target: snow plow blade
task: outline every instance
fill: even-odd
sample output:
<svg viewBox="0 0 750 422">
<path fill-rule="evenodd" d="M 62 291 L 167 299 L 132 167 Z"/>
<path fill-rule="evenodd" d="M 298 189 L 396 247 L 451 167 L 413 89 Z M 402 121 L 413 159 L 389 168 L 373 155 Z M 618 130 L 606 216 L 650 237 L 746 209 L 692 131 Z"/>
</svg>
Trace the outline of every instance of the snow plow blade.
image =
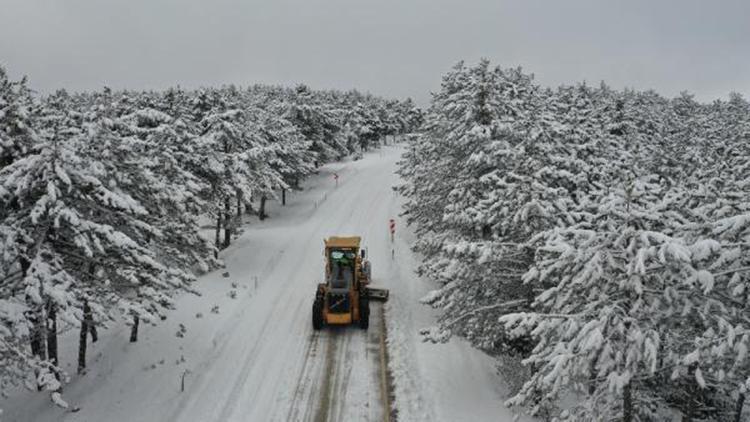
<svg viewBox="0 0 750 422">
<path fill-rule="evenodd" d="M 383 301 L 387 301 L 389 296 L 389 290 L 382 288 L 376 288 L 367 286 L 368 298 L 372 300 Z"/>
</svg>

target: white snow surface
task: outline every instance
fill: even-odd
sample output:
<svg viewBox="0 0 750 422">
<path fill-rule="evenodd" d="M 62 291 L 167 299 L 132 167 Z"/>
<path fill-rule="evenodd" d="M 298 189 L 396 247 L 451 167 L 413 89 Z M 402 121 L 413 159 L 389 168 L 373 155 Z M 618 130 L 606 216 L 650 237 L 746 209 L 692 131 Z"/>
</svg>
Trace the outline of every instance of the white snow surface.
<svg viewBox="0 0 750 422">
<path fill-rule="evenodd" d="M 360 160 L 327 165 L 306 182 L 304 191 L 288 195 L 286 207 L 269 200 L 269 219 L 262 222 L 253 219 L 233 245 L 221 254 L 227 267 L 201 277 L 195 286 L 202 296 L 185 295 L 177 299 L 177 309 L 156 326 L 141 325 L 139 342 L 128 343 L 129 326 L 118 326 L 102 331 L 100 341 L 90 346 L 87 373 L 75 376 L 78 330 L 61 335 L 60 353 L 63 367 L 72 375 L 72 382 L 66 385 L 63 397 L 70 406 L 67 410 L 52 405 L 48 394 L 22 391 L 0 402 L 3 421 L 265 421 L 383 420 L 384 413 L 379 374 L 380 313 L 385 308 L 391 371 L 393 375 L 395 400 L 392 404 L 400 421 L 512 421 L 514 413 L 503 406 L 507 391 L 490 358 L 457 338 L 439 345 L 423 342 L 417 330 L 434 324 L 436 312 L 418 301 L 436 286 L 414 274 L 418 259 L 409 248 L 413 235 L 399 216 L 401 199 L 391 187 L 400 181 L 394 171 L 403 147 L 388 146 Z M 354 327 L 326 329 L 316 335 L 311 326 L 311 307 L 316 286 L 323 274 L 322 239 L 331 235 L 361 235 L 372 262 L 374 285 L 391 288 L 390 300 L 384 307 L 374 303 L 370 330 L 366 332 Z M 387 227 L 389 218 L 397 220 L 395 243 L 391 243 Z M 185 328 L 184 337 L 177 336 L 181 323 Z M 334 184 L 333 173 L 339 174 L 338 186 Z M 184 376 L 185 392 L 179 391 Z"/>
</svg>

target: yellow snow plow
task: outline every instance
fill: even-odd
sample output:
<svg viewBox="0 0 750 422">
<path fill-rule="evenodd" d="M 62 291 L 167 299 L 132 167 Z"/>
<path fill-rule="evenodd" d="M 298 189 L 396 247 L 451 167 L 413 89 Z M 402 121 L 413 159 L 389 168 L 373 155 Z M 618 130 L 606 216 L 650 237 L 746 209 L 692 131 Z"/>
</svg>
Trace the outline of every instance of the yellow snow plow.
<svg viewBox="0 0 750 422">
<path fill-rule="evenodd" d="M 325 274 L 325 283 L 318 284 L 312 310 L 312 322 L 314 330 L 320 330 L 326 325 L 343 325 L 358 324 L 360 328 L 365 329 L 369 328 L 369 300 L 376 300 L 383 301 L 387 300 L 389 293 L 387 289 L 374 288 L 369 286 L 371 279 L 371 271 L 370 264 L 367 260 L 365 250 L 360 248 L 361 239 L 359 236 L 343 237 L 334 236 L 324 240 Z"/>
</svg>

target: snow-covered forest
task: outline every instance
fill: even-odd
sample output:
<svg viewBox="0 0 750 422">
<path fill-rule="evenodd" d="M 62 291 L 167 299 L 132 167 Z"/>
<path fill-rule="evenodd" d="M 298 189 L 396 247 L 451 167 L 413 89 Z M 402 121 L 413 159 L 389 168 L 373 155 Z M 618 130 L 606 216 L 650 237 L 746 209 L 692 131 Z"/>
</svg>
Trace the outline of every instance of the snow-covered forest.
<svg viewBox="0 0 750 422">
<path fill-rule="evenodd" d="M 162 325 L 182 295 L 198 294 L 196 277 L 226 265 L 220 258 L 241 234 L 244 215 L 265 221 L 268 200 L 282 205 L 322 168 L 407 133 L 405 146 L 353 163 L 348 177 L 362 170 L 360 183 L 338 187 L 339 202 L 310 218 L 372 234 L 372 253 L 395 294 L 387 308 L 395 392 L 405 418 L 430 418 L 415 396 L 435 401 L 425 376 L 434 363 L 420 346 L 411 345 L 415 321 L 424 321 L 410 292 L 426 280 L 433 289 L 421 301 L 439 310 L 439 321 L 421 332 L 423 340 L 444 344 L 456 334 L 494 357 L 512 392 L 506 405 L 546 421 L 742 421 L 750 419 L 746 398 L 750 382 L 750 103 L 739 94 L 705 104 L 686 93 L 671 99 L 654 92 L 576 84 L 546 89 L 519 68 L 500 68 L 483 61 L 473 66 L 460 63 L 447 73 L 425 114 L 410 100 L 390 100 L 363 93 L 264 86 L 129 91 L 35 94 L 25 79 L 13 80 L 0 67 L 0 396 L 25 388 L 49 395 L 58 406 L 66 408 L 65 386 L 78 375 L 63 369 L 58 345 L 61 335 L 78 339 L 77 372 L 85 376 L 92 357 L 86 353 L 105 327 L 127 326 L 129 341 L 144 344 L 143 326 Z M 413 227 L 378 239 L 380 224 L 404 200 L 402 216 Z M 412 257 L 397 246 L 411 240 L 422 261 L 415 276 L 407 269 Z M 322 344 L 335 352 L 337 337 L 297 337 L 300 346 Z M 328 225 L 292 226 L 317 242 Z M 315 283 L 306 261 L 294 283 Z M 351 222 L 352 202 L 371 210 Z M 196 381 L 190 395 L 217 387 Z M 217 417 L 234 412 L 230 396 Z M 282 325 L 286 331 L 298 326 L 296 315 Z M 318 254 L 299 244 L 296 256 L 307 255 Z M 363 187 L 370 183 L 380 184 L 376 196 Z M 401 198 L 389 188 L 398 176 Z M 291 345 L 288 357 L 308 353 Z M 318 380 L 301 368 L 298 379 Z M 261 333 L 253 341 L 279 341 Z M 247 375 L 229 393 L 241 392 Z M 307 291 L 294 299 L 306 305 Z M 402 150 L 397 175 L 391 173 Z M 246 244 L 238 254 L 254 253 Z M 338 203 L 350 207 L 331 213 Z M 302 412 L 292 396 L 291 409 Z"/>
<path fill-rule="evenodd" d="M 0 394 L 22 386 L 49 392 L 59 405 L 66 406 L 62 389 L 71 376 L 58 366 L 58 336 L 72 330 L 79 334 L 78 371 L 85 371 L 87 342 L 97 338 L 97 328 L 128 323 L 133 343 L 138 340 L 138 325 L 159 323 L 173 306 L 175 295 L 193 291 L 191 284 L 197 275 L 221 266 L 217 251 L 230 246 L 242 215 L 250 212 L 264 219 L 266 200 L 284 201 L 319 166 L 368 149 L 397 134 L 410 132 L 421 123 L 421 111 L 410 101 L 388 100 L 355 91 L 315 91 L 303 85 L 291 88 L 265 86 L 208 88 L 195 90 L 170 89 L 162 92 L 115 91 L 105 88 L 99 92 L 71 93 L 63 91 L 43 96 L 33 93 L 26 80 L 11 80 L 0 67 Z M 199 232 L 211 229 L 210 241 Z"/>
<path fill-rule="evenodd" d="M 750 310 L 750 104 L 737 93 L 725 100 L 702 104 L 686 93 L 670 100 L 652 91 L 617 90 L 583 83 L 549 89 L 535 84 L 533 77 L 520 69 L 494 67 L 485 60 L 474 67 L 460 63 L 443 77 L 441 90 L 434 94 L 421 135 L 409 147 L 400 164 L 401 192 L 409 199 L 403 213 L 416 228 L 416 249 L 425 257 L 419 272 L 443 286 L 422 300 L 443 311 L 439 324 L 422 332 L 428 340 L 445 341 L 453 334 L 465 337 L 478 347 L 498 356 L 517 356 L 526 367 L 525 382 L 507 403 L 542 417 L 574 421 L 660 421 L 682 416 L 682 420 L 748 421 L 746 399 L 750 382 Z"/>
</svg>

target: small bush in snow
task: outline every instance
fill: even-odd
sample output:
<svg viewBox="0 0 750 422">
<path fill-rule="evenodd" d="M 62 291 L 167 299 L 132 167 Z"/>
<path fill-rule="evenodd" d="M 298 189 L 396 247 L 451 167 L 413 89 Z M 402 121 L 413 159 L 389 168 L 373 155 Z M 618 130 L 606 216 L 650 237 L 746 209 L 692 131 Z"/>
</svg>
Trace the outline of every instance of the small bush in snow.
<svg viewBox="0 0 750 422">
<path fill-rule="evenodd" d="M 186 327 L 181 323 L 180 322 L 178 331 L 176 332 L 176 336 L 182 338 L 183 338 L 186 333 Z"/>
</svg>

